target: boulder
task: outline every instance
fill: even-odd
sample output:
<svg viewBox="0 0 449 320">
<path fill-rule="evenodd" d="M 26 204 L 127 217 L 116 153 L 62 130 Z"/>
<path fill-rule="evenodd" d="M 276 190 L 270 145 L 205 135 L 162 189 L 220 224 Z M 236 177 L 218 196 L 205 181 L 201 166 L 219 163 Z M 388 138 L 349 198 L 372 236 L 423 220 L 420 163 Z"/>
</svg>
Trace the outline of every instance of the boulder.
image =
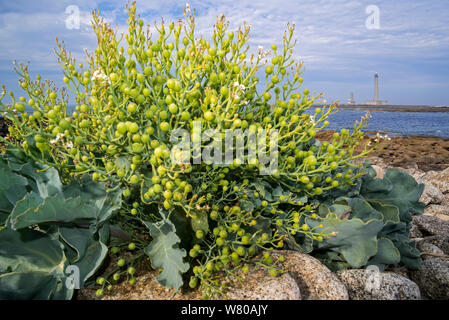
<svg viewBox="0 0 449 320">
<path fill-rule="evenodd" d="M 411 224 L 410 229 L 410 238 L 412 239 L 417 238 L 421 238 L 423 236 L 419 229 L 415 224 Z"/>
<path fill-rule="evenodd" d="M 411 279 L 417 283 L 424 294 L 431 299 L 438 300 L 445 300 L 449 299 L 449 258 L 432 258 L 423 260 L 420 270 L 412 271 L 411 270 L 410 275 Z"/>
<path fill-rule="evenodd" d="M 436 246 L 428 242 L 421 242 L 417 244 L 417 247 L 421 253 L 422 258 L 424 259 L 436 257 L 441 257 L 445 256 L 445 252 Z"/>
<path fill-rule="evenodd" d="M 269 275 L 266 269 L 262 269 L 251 267 L 248 274 L 244 275 L 241 273 L 237 275 L 241 277 L 240 281 L 235 277 L 231 277 L 232 282 L 228 288 L 226 295 L 219 298 L 235 300 L 301 300 L 301 294 L 299 286 L 293 277 L 288 273 L 284 273 L 276 277 L 273 277 Z"/>
<path fill-rule="evenodd" d="M 241 278 L 222 276 L 227 286 L 227 291 L 226 295 L 221 295 L 214 298 L 225 299 L 250 300 L 301 300 L 301 295 L 300 290 L 295 280 L 287 273 L 274 277 L 270 276 L 266 269 L 251 267 L 249 274 L 244 274 L 240 271 L 235 275 Z M 183 288 L 178 291 L 172 289 L 168 289 L 156 282 L 158 271 L 146 271 L 137 277 L 136 285 L 130 285 L 127 281 L 115 285 L 111 291 L 105 290 L 105 295 L 100 299 L 105 300 L 198 300 L 202 299 L 202 295 L 198 289 L 189 289 Z M 77 298 L 81 300 L 92 300 L 96 299 L 95 292 L 98 286 L 81 289 Z"/>
<path fill-rule="evenodd" d="M 412 223 L 418 227 L 418 228 L 424 236 L 429 235 L 449 235 L 449 222 L 443 220 L 437 217 L 428 215 L 421 215 L 417 216 L 413 216 Z"/>
<path fill-rule="evenodd" d="M 285 262 L 283 262 L 283 266 L 287 271 L 296 281 L 300 289 L 303 300 L 347 300 L 349 297 L 348 292 L 344 284 L 339 280 L 337 276 L 333 273 L 317 259 L 309 255 L 300 253 L 293 251 L 271 251 L 272 257 L 278 259 L 282 254 L 285 258 Z"/>
<path fill-rule="evenodd" d="M 449 221 L 449 205 L 441 205 L 431 204 L 433 205 L 429 205 L 425 208 L 424 213 L 425 215 L 429 215 L 434 216 L 441 219 L 441 220 L 448 221 Z"/>
<path fill-rule="evenodd" d="M 418 238 L 414 239 L 418 247 L 421 246 L 426 243 L 429 243 L 437 247 L 442 250 L 445 254 L 449 255 L 449 235 L 438 235 L 434 236 L 431 236 L 423 238 Z"/>
<path fill-rule="evenodd" d="M 446 170 L 440 171 L 430 171 L 420 178 L 423 181 L 436 187 L 441 190 L 442 193 L 449 193 L 449 168 L 444 169 Z"/>
<path fill-rule="evenodd" d="M 201 296 L 198 290 L 181 290 L 177 291 L 173 289 L 168 289 L 156 282 L 156 279 L 158 275 L 158 271 L 148 271 L 140 272 L 136 277 L 136 284 L 131 285 L 126 281 L 116 284 L 114 284 L 112 290 L 105 290 L 105 295 L 100 299 L 105 300 L 180 300 L 184 299 L 195 300 L 201 299 Z M 78 293 L 77 299 L 82 300 L 98 300 L 94 292 L 100 287 L 96 286 L 81 289 Z"/>
<path fill-rule="evenodd" d="M 424 190 L 421 196 L 420 201 L 427 205 L 430 204 L 439 204 L 443 202 L 445 197 L 441 190 L 434 186 L 427 183 L 426 182 Z"/>
<path fill-rule="evenodd" d="M 353 269 L 351 270 L 342 270 L 337 272 L 338 277 L 344 282 L 348 290 L 350 299 L 353 300 L 417 300 L 422 299 L 418 285 L 412 281 L 398 274 L 390 272 L 380 272 L 376 270 L 368 269 Z"/>
</svg>

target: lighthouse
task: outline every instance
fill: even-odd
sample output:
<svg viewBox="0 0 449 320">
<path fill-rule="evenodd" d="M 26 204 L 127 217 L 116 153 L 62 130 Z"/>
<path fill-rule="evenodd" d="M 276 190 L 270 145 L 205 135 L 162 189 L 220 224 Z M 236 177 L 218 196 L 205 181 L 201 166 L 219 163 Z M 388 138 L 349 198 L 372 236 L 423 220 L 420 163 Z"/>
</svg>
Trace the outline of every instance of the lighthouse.
<svg viewBox="0 0 449 320">
<path fill-rule="evenodd" d="M 387 105 L 388 102 L 379 100 L 379 77 L 378 73 L 375 73 L 374 78 L 374 100 L 370 100 L 365 102 L 366 105 Z"/>
</svg>

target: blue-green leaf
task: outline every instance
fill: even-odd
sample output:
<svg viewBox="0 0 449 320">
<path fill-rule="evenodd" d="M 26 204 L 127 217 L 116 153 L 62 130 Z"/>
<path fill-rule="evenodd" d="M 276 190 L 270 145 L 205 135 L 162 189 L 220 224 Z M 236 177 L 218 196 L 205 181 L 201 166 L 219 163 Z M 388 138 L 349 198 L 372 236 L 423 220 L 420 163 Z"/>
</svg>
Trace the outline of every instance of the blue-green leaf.
<svg viewBox="0 0 449 320">
<path fill-rule="evenodd" d="M 173 288 L 178 289 L 183 285 L 182 274 L 188 271 L 190 265 L 182 260 L 186 255 L 185 249 L 179 249 L 180 239 L 176 234 L 175 228 L 171 221 L 166 219 L 156 223 L 144 222 L 147 227 L 152 238 L 151 243 L 144 250 L 151 260 L 152 267 L 156 269 L 162 268 L 162 270 L 158 277 L 158 282 L 168 288 Z"/>
</svg>

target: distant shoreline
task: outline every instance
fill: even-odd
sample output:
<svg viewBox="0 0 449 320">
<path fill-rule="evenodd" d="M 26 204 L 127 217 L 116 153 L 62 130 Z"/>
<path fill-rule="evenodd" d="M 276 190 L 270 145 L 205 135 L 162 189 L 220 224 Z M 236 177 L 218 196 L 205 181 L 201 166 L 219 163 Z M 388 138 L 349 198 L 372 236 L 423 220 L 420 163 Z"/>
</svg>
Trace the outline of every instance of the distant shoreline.
<svg viewBox="0 0 449 320">
<path fill-rule="evenodd" d="M 370 112 L 440 112 L 449 113 L 449 106 L 422 106 L 400 105 L 371 105 L 357 104 L 353 105 L 345 104 L 340 104 L 337 108 L 344 110 L 369 111 Z M 313 105 L 313 107 L 322 107 L 326 105 L 320 104 L 318 105 Z"/>
</svg>

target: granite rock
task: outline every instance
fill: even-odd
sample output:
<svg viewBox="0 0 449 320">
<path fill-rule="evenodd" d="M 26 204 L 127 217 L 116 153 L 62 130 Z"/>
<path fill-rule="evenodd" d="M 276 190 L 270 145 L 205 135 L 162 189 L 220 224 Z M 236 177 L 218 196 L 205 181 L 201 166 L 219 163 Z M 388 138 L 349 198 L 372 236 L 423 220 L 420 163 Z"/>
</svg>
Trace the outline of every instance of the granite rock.
<svg viewBox="0 0 449 320">
<path fill-rule="evenodd" d="M 443 220 L 437 217 L 428 215 L 421 215 L 417 216 L 413 216 L 412 223 L 417 226 L 423 235 L 449 235 L 449 222 Z"/>
<path fill-rule="evenodd" d="M 425 186 L 424 190 L 421 196 L 420 201 L 427 205 L 432 204 L 441 204 L 444 200 L 444 195 L 441 191 L 441 190 L 434 186 L 426 183 Z"/>
<path fill-rule="evenodd" d="M 437 256 L 443 256 L 445 255 L 444 251 L 439 248 L 435 245 L 428 242 L 421 242 L 417 244 L 417 247 L 421 253 L 422 258 L 424 259 L 431 258 Z"/>
<path fill-rule="evenodd" d="M 349 298 L 347 289 L 343 283 L 339 280 L 337 276 L 333 273 L 317 259 L 309 255 L 300 253 L 293 251 L 272 251 L 272 256 L 277 259 L 282 254 L 285 258 L 283 265 L 288 272 L 297 282 L 304 300 L 346 300 Z"/>
<path fill-rule="evenodd" d="M 412 281 L 398 274 L 390 272 L 381 272 L 369 269 L 354 269 L 350 270 L 342 270 L 337 272 L 338 277 L 343 281 L 348 289 L 350 300 L 417 300 L 421 299 L 421 294 L 418 285 Z"/>
<path fill-rule="evenodd" d="M 432 258 L 430 259 L 425 259 L 422 264 L 420 270 L 412 271 L 411 270 L 410 275 L 411 279 L 417 283 L 424 294 L 431 299 L 440 300 L 445 300 L 449 299 L 449 258 Z"/>
</svg>

